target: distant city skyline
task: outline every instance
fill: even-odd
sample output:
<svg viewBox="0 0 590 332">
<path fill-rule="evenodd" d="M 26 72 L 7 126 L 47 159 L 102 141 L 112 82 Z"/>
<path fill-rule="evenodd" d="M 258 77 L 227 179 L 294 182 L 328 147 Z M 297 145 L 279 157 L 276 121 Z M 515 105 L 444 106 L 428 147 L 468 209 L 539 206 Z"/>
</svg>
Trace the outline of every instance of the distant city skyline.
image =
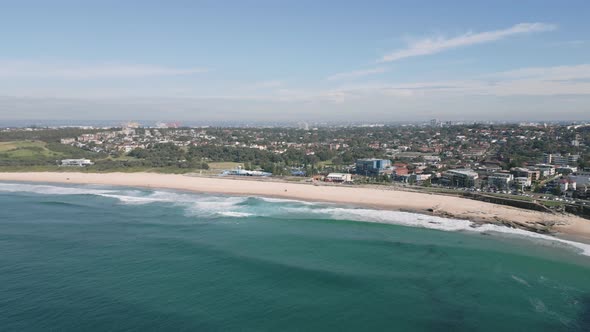
<svg viewBox="0 0 590 332">
<path fill-rule="evenodd" d="M 73 1 L 20 1 L 2 3 L 0 14 L 0 39 L 4 47 L 0 59 L 0 123 L 52 121 L 176 121 L 193 123 L 248 122 L 367 122 L 426 121 L 435 118 L 447 121 L 527 121 L 590 120 L 590 24 L 585 16 L 590 10 L 588 1 L 455 1 L 447 3 L 438 1 L 369 1 L 350 3 L 339 1 L 255 1 L 251 2 L 185 1 L 106 1 L 85 3 Z"/>
</svg>

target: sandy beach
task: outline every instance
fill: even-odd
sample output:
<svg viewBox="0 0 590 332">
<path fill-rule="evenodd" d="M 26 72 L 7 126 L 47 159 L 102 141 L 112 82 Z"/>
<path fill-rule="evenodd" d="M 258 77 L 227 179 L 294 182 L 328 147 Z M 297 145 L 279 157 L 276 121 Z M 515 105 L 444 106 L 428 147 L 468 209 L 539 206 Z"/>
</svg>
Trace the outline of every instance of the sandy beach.
<svg viewBox="0 0 590 332">
<path fill-rule="evenodd" d="M 341 204 L 421 213 L 461 219 L 468 219 L 476 222 L 512 224 L 524 228 L 532 227 L 541 229 L 550 225 L 551 231 L 561 233 L 566 237 L 572 236 L 590 243 L 590 221 L 573 215 L 544 213 L 457 197 L 422 193 L 381 189 L 338 186 L 317 186 L 310 184 L 269 181 L 257 181 L 238 179 L 202 177 L 195 176 L 148 173 L 88 173 L 24 172 L 22 173 L 0 173 L 0 181 L 15 181 L 84 184 L 97 184 L 185 190 L 206 193 L 215 193 L 235 195 L 246 195 L 272 197 Z"/>
</svg>

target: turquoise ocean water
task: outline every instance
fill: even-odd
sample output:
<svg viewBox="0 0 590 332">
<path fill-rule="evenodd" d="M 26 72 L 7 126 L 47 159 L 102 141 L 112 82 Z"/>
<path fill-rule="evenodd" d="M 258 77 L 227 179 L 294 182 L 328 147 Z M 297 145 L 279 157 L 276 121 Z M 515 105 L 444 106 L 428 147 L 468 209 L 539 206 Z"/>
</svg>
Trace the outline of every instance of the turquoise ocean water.
<svg viewBox="0 0 590 332">
<path fill-rule="evenodd" d="M 284 200 L 111 187 L 0 183 L 0 330 L 5 331 L 233 331 L 590 331 L 590 248 L 490 226 L 474 229 L 469 223 L 407 213 L 362 209 Z"/>
</svg>

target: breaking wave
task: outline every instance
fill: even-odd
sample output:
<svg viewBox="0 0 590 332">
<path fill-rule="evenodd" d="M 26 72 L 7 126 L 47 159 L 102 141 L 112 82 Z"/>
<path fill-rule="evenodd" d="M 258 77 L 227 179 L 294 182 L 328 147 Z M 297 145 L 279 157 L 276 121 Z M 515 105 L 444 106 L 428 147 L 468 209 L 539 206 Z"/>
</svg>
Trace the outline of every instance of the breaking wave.
<svg viewBox="0 0 590 332">
<path fill-rule="evenodd" d="M 153 204 L 166 204 L 182 208 L 187 216 L 229 218 L 268 217 L 283 219 L 311 219 L 344 220 L 390 224 L 431 229 L 445 231 L 456 231 L 482 233 L 498 233 L 510 236 L 525 237 L 559 246 L 574 247 L 583 254 L 590 256 L 590 245 L 566 240 L 546 235 L 490 224 L 477 225 L 467 220 L 451 219 L 406 212 L 357 208 L 351 208 L 321 203 L 313 203 L 287 199 L 214 195 L 209 195 L 158 190 L 154 191 L 93 186 L 68 186 L 10 183 L 0 183 L 0 192 L 26 192 L 47 195 L 93 195 L 116 200 L 120 204 L 134 205 Z"/>
<path fill-rule="evenodd" d="M 229 211 L 225 212 L 219 212 L 219 214 L 224 216 L 231 217 L 247 217 L 252 216 L 255 214 L 244 212 L 236 212 Z"/>
<path fill-rule="evenodd" d="M 109 192 L 106 190 L 97 189 L 90 187 L 69 187 L 65 186 L 43 185 L 30 184 L 10 183 L 0 183 L 0 192 L 28 192 L 40 194 L 53 195 L 97 195 Z"/>
</svg>

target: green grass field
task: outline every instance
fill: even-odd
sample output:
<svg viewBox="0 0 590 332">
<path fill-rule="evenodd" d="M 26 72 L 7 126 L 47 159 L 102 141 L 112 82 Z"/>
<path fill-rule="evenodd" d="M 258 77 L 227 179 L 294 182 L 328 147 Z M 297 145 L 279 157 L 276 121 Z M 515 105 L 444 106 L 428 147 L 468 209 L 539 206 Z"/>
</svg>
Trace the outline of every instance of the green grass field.
<svg viewBox="0 0 590 332">
<path fill-rule="evenodd" d="M 176 174 L 197 173 L 201 170 L 189 169 L 185 169 L 174 167 L 160 167 L 156 168 L 148 167 L 117 167 L 106 169 L 98 169 L 92 166 L 86 167 L 71 167 L 49 166 L 41 166 L 0 166 L 0 172 L 71 172 L 94 173 L 107 173 L 116 172 L 129 173 L 144 172 L 157 173 Z"/>
<path fill-rule="evenodd" d="M 227 170 L 235 169 L 239 166 L 243 166 L 244 164 L 243 163 L 231 162 L 212 162 L 208 163 L 209 167 L 209 170 L 197 170 L 194 172 L 199 173 L 206 175 L 217 175 L 221 173 L 222 171 Z"/>
<path fill-rule="evenodd" d="M 541 200 L 543 201 L 538 201 L 542 204 L 548 207 L 555 207 L 559 206 L 564 205 L 564 202 L 557 201 Z"/>
<path fill-rule="evenodd" d="M 210 169 L 213 170 L 225 170 L 234 169 L 238 167 L 239 166 L 243 166 L 243 163 L 231 162 L 211 162 L 209 163 L 208 164 Z"/>
<path fill-rule="evenodd" d="M 39 157 L 53 157 L 57 158 L 62 156 L 62 154 L 58 152 L 52 151 L 47 148 L 45 142 L 37 141 L 14 141 L 12 142 L 0 142 L 0 153 L 3 154 L 4 158 L 27 159 L 33 159 Z"/>
<path fill-rule="evenodd" d="M 57 143 L 48 143 L 41 141 L 26 141 L 12 141 L 0 142 L 0 172 L 23 172 L 46 171 L 73 172 L 147 172 L 170 173 L 189 173 L 193 172 L 198 173 L 202 171 L 189 168 L 167 167 L 146 167 L 129 165 L 121 166 L 116 165 L 105 167 L 104 164 L 80 168 L 81 167 L 59 167 L 57 161 L 61 159 L 75 158 L 88 158 L 95 162 L 104 162 L 108 160 L 118 162 L 132 162 L 140 160 L 129 156 L 123 156 L 115 158 L 110 157 L 105 154 L 98 154 L 80 149 L 76 147 L 64 145 Z M 238 163 L 231 163 L 212 163 L 214 167 L 210 170 L 203 170 L 201 174 L 217 174 L 226 169 L 231 169 L 237 167 Z"/>
<path fill-rule="evenodd" d="M 34 163 L 38 161 L 58 160 L 64 157 L 63 153 L 50 150 L 45 142 L 37 141 L 17 141 L 15 142 L 0 142 L 0 161 L 5 160 L 22 161 Z"/>
<path fill-rule="evenodd" d="M 44 142 L 38 141 L 18 141 L 14 142 L 0 142 L 0 152 L 5 152 L 17 149 L 17 148 L 30 147 L 37 147 L 44 148 L 45 144 Z"/>
</svg>

